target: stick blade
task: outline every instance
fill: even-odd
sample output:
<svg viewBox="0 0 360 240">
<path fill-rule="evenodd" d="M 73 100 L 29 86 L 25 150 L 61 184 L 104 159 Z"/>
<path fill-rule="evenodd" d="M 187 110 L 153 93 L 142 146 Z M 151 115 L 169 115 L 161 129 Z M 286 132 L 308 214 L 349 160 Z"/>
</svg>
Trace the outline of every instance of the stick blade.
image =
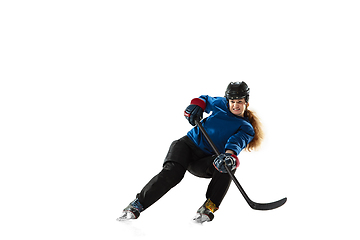
<svg viewBox="0 0 360 240">
<path fill-rule="evenodd" d="M 265 211 L 266 210 L 270 210 L 275 209 L 285 204 L 287 200 L 287 198 L 283 198 L 283 199 L 274 202 L 268 203 L 254 203 L 256 202 L 249 203 L 250 207 L 253 209 L 257 210 L 261 210 Z"/>
</svg>

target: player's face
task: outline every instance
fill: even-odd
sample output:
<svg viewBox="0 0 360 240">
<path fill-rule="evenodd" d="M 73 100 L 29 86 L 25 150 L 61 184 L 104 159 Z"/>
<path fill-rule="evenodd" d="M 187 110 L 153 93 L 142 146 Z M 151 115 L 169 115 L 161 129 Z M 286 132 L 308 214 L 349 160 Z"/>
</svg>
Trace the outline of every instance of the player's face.
<svg viewBox="0 0 360 240">
<path fill-rule="evenodd" d="M 246 109 L 246 105 L 245 99 L 236 99 L 232 100 L 229 100 L 229 108 L 231 112 L 232 113 L 237 116 L 243 117 Z"/>
</svg>

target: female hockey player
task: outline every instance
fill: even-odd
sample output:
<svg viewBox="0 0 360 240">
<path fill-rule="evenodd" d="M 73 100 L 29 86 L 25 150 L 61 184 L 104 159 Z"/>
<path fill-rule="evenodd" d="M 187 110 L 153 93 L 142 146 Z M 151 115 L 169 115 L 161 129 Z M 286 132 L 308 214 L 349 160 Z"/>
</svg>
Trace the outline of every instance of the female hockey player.
<svg viewBox="0 0 360 240">
<path fill-rule="evenodd" d="M 148 208 L 182 180 L 187 170 L 196 176 L 206 178 L 211 178 L 206 194 L 206 201 L 198 210 L 194 220 L 200 223 L 213 220 L 215 212 L 219 207 L 230 186 L 231 179 L 225 168 L 224 164 L 227 164 L 233 173 L 239 165 L 239 161 L 237 155 L 244 149 L 250 151 L 258 147 L 262 141 L 263 135 L 259 121 L 255 114 L 248 109 L 249 103 L 249 96 L 250 90 L 245 82 L 231 82 L 228 86 L 225 93 L 225 97 L 211 97 L 206 94 L 192 100 L 190 105 L 186 109 L 184 114 L 189 123 L 195 127 L 190 130 L 187 135 L 173 142 L 170 147 L 164 162 L 162 171 L 148 182 L 137 195 L 135 200 L 128 205 L 123 211 L 122 215 L 117 219 L 120 221 L 132 219 L 137 219 L 144 210 Z M 201 123 L 221 153 L 218 157 L 215 154 L 211 147 L 195 123 L 196 120 L 202 119 L 204 111 L 211 114 L 207 118 L 203 119 Z"/>
</svg>

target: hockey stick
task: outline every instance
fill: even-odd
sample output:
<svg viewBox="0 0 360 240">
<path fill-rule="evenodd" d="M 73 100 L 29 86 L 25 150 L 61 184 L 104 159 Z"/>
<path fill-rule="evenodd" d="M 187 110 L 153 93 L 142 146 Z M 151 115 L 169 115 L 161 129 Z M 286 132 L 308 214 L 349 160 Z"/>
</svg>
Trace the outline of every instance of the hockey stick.
<svg viewBox="0 0 360 240">
<path fill-rule="evenodd" d="M 280 200 L 274 202 L 268 203 L 257 203 L 252 201 L 248 196 L 234 175 L 230 170 L 228 166 L 225 163 L 225 167 L 228 173 L 235 184 L 251 208 L 257 210 L 271 210 L 279 207 L 283 205 L 287 201 L 287 197 Z M 205 137 L 212 148 L 216 154 L 216 155 L 220 155 L 220 153 L 200 122 L 200 121 L 196 120 L 195 122 Z"/>
</svg>

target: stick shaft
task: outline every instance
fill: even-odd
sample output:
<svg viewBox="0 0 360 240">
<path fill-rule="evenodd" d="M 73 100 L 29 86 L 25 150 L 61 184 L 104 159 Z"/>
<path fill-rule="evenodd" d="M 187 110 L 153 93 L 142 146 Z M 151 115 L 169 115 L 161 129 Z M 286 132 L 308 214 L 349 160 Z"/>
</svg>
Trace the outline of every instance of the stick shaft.
<svg viewBox="0 0 360 240">
<path fill-rule="evenodd" d="M 219 151 L 211 139 L 202 125 L 200 121 L 196 120 L 196 124 L 199 128 L 218 157 L 219 154 L 220 156 L 220 152 Z M 225 163 L 225 167 L 228 173 L 235 184 L 244 197 L 246 201 L 250 204 L 249 200 L 251 201 L 242 187 L 234 175 L 226 164 Z"/>
</svg>

